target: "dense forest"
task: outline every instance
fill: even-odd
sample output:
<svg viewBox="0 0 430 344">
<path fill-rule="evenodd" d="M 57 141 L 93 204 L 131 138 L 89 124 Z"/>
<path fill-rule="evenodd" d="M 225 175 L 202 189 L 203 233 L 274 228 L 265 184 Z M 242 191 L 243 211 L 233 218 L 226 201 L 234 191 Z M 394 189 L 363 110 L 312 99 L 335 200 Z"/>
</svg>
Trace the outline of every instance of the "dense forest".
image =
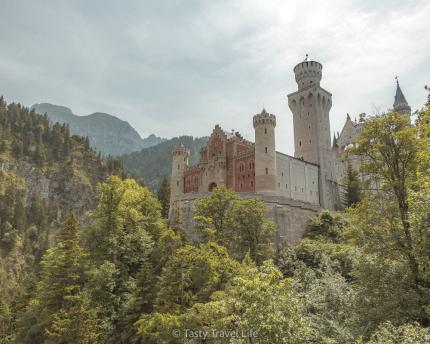
<svg viewBox="0 0 430 344">
<path fill-rule="evenodd" d="M 183 215 L 180 210 L 173 211 L 170 222 L 166 218 L 168 203 L 168 182 L 163 180 L 157 198 L 148 188 L 125 176 L 119 160 L 114 158 L 102 159 L 90 148 L 86 139 L 69 135 L 67 126 L 49 123 L 48 119 L 16 104 L 6 105 L 2 99 L 0 109 L 1 170 L 0 175 L 0 225 L 1 232 L 0 261 L 0 342 L 5 343 L 246 343 L 354 343 L 359 344 L 430 343 L 430 103 L 424 106 L 412 127 L 404 114 L 388 113 L 366 118 L 357 145 L 348 153 L 363 155 L 360 173 L 366 174 L 366 187 L 360 185 L 351 167 L 346 199 L 349 206 L 342 212 L 321 211 L 310 222 L 302 240 L 295 246 L 276 246 L 271 242 L 277 227 L 267 218 L 265 204 L 259 199 L 243 199 L 230 190 L 219 186 L 209 197 L 198 200 L 194 210 L 194 229 L 200 239 L 194 242 L 183 226 Z M 30 164 L 33 174 L 48 179 L 52 189 L 40 191 L 19 165 Z M 96 185 L 85 206 L 76 207 L 70 193 L 80 200 L 79 193 Z M 53 171 L 61 171 L 63 190 L 59 185 Z"/>
</svg>

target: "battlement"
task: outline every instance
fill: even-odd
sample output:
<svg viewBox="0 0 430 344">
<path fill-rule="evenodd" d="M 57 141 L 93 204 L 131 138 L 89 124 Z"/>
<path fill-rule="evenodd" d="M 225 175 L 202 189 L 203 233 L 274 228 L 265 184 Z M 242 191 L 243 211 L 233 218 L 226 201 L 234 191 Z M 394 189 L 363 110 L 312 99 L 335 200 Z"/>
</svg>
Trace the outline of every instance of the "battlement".
<svg viewBox="0 0 430 344">
<path fill-rule="evenodd" d="M 189 150 L 185 147 L 182 145 L 173 145 L 172 150 L 172 156 L 188 156 L 189 154 Z"/>
<path fill-rule="evenodd" d="M 264 108 L 260 114 L 256 114 L 253 118 L 253 122 L 254 128 L 255 128 L 260 125 L 270 124 L 271 125 L 274 127 L 276 126 L 276 116 L 272 114 L 267 113 L 265 109 Z"/>
<path fill-rule="evenodd" d="M 319 62 L 310 60 L 307 54 L 304 61 L 298 64 L 294 67 L 295 79 L 298 85 L 299 89 L 315 84 L 319 84 L 321 80 L 322 76 L 322 66 Z"/>
</svg>

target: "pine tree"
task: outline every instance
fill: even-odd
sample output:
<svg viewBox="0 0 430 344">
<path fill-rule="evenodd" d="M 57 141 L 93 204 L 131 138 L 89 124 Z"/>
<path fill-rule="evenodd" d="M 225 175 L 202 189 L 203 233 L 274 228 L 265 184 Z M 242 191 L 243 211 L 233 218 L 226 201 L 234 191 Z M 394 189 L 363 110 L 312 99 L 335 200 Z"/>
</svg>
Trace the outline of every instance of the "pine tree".
<svg viewBox="0 0 430 344">
<path fill-rule="evenodd" d="M 347 170 L 347 175 L 344 182 L 346 187 L 345 194 L 345 198 L 344 202 L 345 207 L 349 207 L 353 206 L 360 201 L 360 181 L 358 176 L 358 172 L 354 170 L 350 161 L 348 161 Z"/>
<path fill-rule="evenodd" d="M 164 218 L 168 218 L 169 213 L 170 201 L 170 184 L 167 178 L 165 177 L 162 181 L 159 188 L 157 195 L 159 201 L 160 201 L 162 208 L 161 213 L 163 217 Z"/>
<path fill-rule="evenodd" d="M 21 320 L 20 329 L 17 341 L 25 343 L 97 343 L 100 338 L 100 324 L 96 316 L 97 310 L 90 307 L 89 301 L 82 291 L 82 262 L 84 253 L 79 243 L 80 239 L 80 233 L 79 223 L 75 216 L 71 213 L 58 237 L 60 241 L 55 247 L 48 250 L 42 259 L 41 268 L 41 279 L 38 284 L 36 298 L 30 302 L 29 307 Z"/>
</svg>

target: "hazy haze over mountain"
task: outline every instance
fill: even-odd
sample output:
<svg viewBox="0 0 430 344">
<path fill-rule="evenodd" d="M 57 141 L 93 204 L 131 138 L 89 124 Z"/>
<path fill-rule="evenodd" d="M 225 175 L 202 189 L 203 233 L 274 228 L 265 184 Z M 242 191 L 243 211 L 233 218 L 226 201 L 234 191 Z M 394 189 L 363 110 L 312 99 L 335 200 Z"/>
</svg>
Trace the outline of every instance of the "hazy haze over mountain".
<svg viewBox="0 0 430 344">
<path fill-rule="evenodd" d="M 86 116 L 80 116 L 73 114 L 72 110 L 66 107 L 47 103 L 43 103 L 33 105 L 33 109 L 40 114 L 47 114 L 52 121 L 69 124 L 71 133 L 89 137 L 90 144 L 103 154 L 119 155 L 136 151 L 155 145 L 165 140 L 158 137 L 153 134 L 144 139 L 137 132 L 129 123 L 109 114 L 97 112 Z"/>
</svg>

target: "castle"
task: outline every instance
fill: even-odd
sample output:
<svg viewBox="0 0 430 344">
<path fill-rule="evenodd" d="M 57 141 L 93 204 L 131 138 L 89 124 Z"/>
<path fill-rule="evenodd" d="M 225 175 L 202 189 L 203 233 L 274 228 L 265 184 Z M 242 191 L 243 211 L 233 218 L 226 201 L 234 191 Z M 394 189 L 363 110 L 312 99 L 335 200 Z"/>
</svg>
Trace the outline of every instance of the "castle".
<svg viewBox="0 0 430 344">
<path fill-rule="evenodd" d="M 276 151 L 275 129 L 276 125 L 276 117 L 264 109 L 253 117 L 253 124 L 255 131 L 255 142 L 246 141 L 238 132 L 226 132 L 217 124 L 213 130 L 206 147 L 201 150 L 199 163 L 193 166 L 188 166 L 188 150 L 182 146 L 175 146 L 172 151 L 171 192 L 171 210 L 180 207 L 184 215 L 186 228 L 191 228 L 193 219 L 192 207 L 196 200 L 207 195 L 217 186 L 224 185 L 237 192 L 243 197 L 260 197 L 265 201 L 269 215 L 276 223 L 278 227 L 276 242 L 286 241 L 293 243 L 300 239 L 308 220 L 321 208 L 333 210 L 342 209 L 342 181 L 346 174 L 345 149 L 354 142 L 362 127 L 361 122 L 352 121 L 349 114 L 342 131 L 331 140 L 329 114 L 332 104 L 332 94 L 320 86 L 322 75 L 322 65 L 306 56 L 305 60 L 294 66 L 294 73 L 298 89 L 288 95 L 288 105 L 293 115 L 295 154 L 291 156 Z M 410 116 L 411 110 L 397 82 L 397 88 L 393 110 Z"/>
</svg>

